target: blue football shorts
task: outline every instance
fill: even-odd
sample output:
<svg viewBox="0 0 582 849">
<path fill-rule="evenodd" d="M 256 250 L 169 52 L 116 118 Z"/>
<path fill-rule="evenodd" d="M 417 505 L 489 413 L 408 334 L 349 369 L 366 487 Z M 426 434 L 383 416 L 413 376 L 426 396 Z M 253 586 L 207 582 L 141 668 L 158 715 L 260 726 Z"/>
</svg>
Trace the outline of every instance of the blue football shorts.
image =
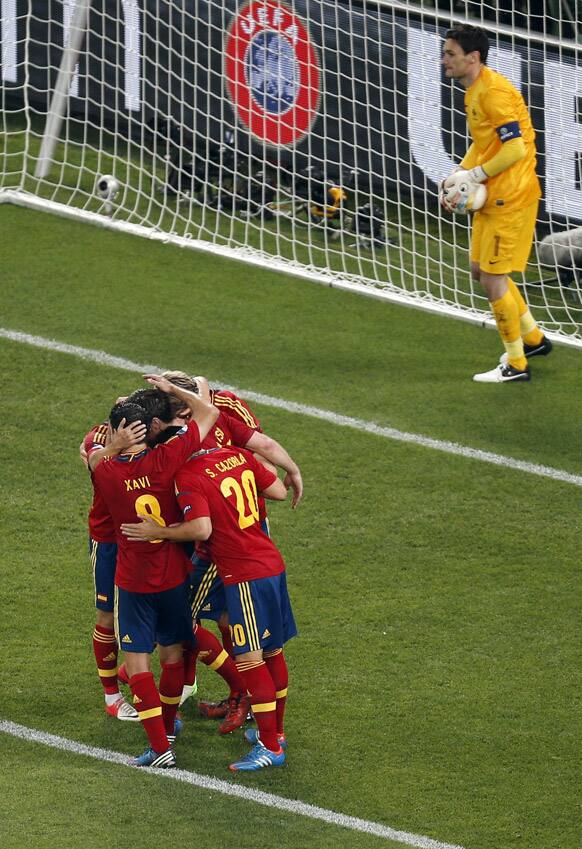
<svg viewBox="0 0 582 849">
<path fill-rule="evenodd" d="M 227 607 L 223 584 L 212 561 L 193 554 L 192 559 L 192 569 L 190 573 L 192 619 L 209 619 L 217 622 Z M 268 518 L 264 518 L 261 522 L 261 529 L 270 537 Z"/>
<path fill-rule="evenodd" d="M 90 537 L 89 542 L 89 551 L 93 572 L 95 592 L 95 607 L 105 612 L 114 612 L 114 587 L 117 553 L 117 544 L 98 542 Z"/>
<path fill-rule="evenodd" d="M 193 555 L 192 560 L 192 569 L 190 573 L 190 585 L 191 615 L 193 620 L 200 619 L 210 619 L 218 622 L 221 615 L 226 608 L 226 599 L 222 582 L 218 576 L 216 566 L 209 560 Z"/>
<path fill-rule="evenodd" d="M 152 653 L 156 644 L 166 646 L 193 641 L 192 622 L 189 601 L 189 580 L 171 589 L 155 593 L 142 593 L 132 592 L 116 586 L 115 628 L 119 646 L 123 651 L 141 653 Z"/>
<path fill-rule="evenodd" d="M 297 634 L 296 626 L 287 590 L 286 575 L 284 571 L 278 575 L 224 586 L 231 633 L 235 655 L 258 650 L 271 651 L 281 647 L 290 639 Z"/>
</svg>

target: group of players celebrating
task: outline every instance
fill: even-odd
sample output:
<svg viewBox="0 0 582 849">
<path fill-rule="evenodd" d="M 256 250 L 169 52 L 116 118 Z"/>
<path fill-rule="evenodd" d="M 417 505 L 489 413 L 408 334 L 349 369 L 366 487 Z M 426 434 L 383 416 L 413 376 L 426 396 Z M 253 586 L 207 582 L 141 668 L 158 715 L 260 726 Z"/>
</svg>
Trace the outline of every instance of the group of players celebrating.
<svg viewBox="0 0 582 849">
<path fill-rule="evenodd" d="M 230 771 L 252 771 L 285 763 L 286 737 L 283 729 L 289 676 L 282 646 L 297 633 L 286 585 L 285 561 L 269 536 L 264 499 L 285 500 L 291 488 L 293 508 L 300 502 L 303 488 L 300 470 L 283 447 L 264 433 L 249 407 L 233 393 L 211 389 L 204 378 L 192 378 L 182 372 L 166 372 L 162 375 L 144 375 L 151 388 L 138 390 L 116 402 L 107 422 L 95 426 L 85 437 L 80 451 L 91 473 L 94 493 L 89 518 L 90 554 L 94 572 L 96 616 L 93 646 L 107 713 L 123 721 L 141 721 L 150 745 L 134 765 L 168 769 L 177 763 L 173 745 L 182 727 L 177 708 L 194 691 L 196 659 L 220 673 L 229 688 L 229 696 L 220 703 L 199 702 L 202 715 L 223 718 L 219 731 L 228 734 L 244 725 L 250 710 L 256 724 L 243 732 L 251 750 L 229 766 Z M 161 672 L 158 686 L 150 667 L 151 654 L 158 648 Z M 220 630 L 222 642 L 200 622 L 212 618 Z M 130 685 L 132 704 L 125 700 L 119 689 L 120 680 Z M 277 475 L 277 466 L 286 474 L 282 481 Z M 125 663 L 118 666 L 120 649 Z"/>
</svg>

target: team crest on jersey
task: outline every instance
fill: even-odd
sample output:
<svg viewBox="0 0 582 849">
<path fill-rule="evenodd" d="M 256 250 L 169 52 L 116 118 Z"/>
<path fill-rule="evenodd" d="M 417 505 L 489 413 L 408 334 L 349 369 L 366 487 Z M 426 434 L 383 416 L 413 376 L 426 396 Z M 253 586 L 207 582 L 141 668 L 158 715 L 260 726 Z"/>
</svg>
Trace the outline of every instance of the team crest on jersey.
<svg viewBox="0 0 582 849">
<path fill-rule="evenodd" d="M 317 114 L 321 75 L 317 55 L 305 25 L 286 4 L 274 0 L 252 0 L 240 10 L 231 23 L 225 44 L 225 74 L 228 93 L 239 119 L 255 138 L 274 146 L 287 146 L 295 144 L 307 135 Z"/>
</svg>

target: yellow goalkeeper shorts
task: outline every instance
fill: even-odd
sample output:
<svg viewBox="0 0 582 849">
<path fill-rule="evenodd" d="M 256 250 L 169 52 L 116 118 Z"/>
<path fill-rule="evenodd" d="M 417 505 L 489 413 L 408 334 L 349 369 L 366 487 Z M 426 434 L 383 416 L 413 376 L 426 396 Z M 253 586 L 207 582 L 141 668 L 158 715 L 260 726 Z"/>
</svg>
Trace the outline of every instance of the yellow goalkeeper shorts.
<svg viewBox="0 0 582 849">
<path fill-rule="evenodd" d="M 523 209 L 509 212 L 498 212 L 494 210 L 485 212 L 479 211 L 474 214 L 471 241 L 471 261 L 478 263 L 481 270 L 493 274 L 508 274 L 514 271 L 521 272 L 525 270 L 532 246 L 539 202 L 537 199 L 534 203 Z"/>
</svg>

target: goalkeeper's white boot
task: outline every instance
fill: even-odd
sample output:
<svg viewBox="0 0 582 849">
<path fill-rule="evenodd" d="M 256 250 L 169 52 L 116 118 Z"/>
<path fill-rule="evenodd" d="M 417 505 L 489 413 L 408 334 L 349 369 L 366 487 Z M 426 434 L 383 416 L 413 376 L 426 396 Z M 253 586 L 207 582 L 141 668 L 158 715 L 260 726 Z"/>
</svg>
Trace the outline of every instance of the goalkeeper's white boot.
<svg viewBox="0 0 582 849">
<path fill-rule="evenodd" d="M 486 383 L 498 383 L 522 381 L 528 381 L 531 379 L 530 372 L 528 367 L 523 371 L 518 370 L 508 364 L 500 364 L 493 369 L 483 373 L 476 374 L 472 377 L 475 382 Z"/>
<path fill-rule="evenodd" d="M 539 344 L 530 346 L 524 343 L 524 354 L 528 360 L 533 357 L 540 356 L 547 356 L 552 350 L 553 346 L 551 340 L 544 336 Z M 508 365 L 508 355 L 505 351 L 500 357 L 499 361 L 501 365 Z"/>
</svg>

